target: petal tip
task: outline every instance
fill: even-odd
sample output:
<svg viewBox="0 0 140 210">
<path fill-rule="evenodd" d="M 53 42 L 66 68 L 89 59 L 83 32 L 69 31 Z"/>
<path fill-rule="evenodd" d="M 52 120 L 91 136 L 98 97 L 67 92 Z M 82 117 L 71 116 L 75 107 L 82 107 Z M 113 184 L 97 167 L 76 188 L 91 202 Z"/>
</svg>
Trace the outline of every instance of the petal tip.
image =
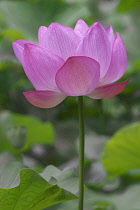
<svg viewBox="0 0 140 210">
<path fill-rule="evenodd" d="M 23 92 L 24 97 L 33 105 L 40 108 L 52 108 L 56 106 L 62 102 L 66 97 L 67 96 L 61 93 L 62 92 L 48 91 L 30 91 L 28 92 Z"/>
<path fill-rule="evenodd" d="M 15 42 L 12 42 L 12 47 L 14 47 L 17 41 L 13 41 Z"/>
<path fill-rule="evenodd" d="M 96 22 L 90 27 L 95 26 L 93 27 L 103 28 L 103 26 L 98 22 Z"/>
<path fill-rule="evenodd" d="M 120 34 L 118 33 L 120 32 L 116 32 L 116 38 L 118 38 L 122 39 Z"/>
<path fill-rule="evenodd" d="M 54 22 L 50 24 L 49 27 L 50 28 L 54 28 L 60 26 L 62 26 L 60 23 Z"/>
<path fill-rule="evenodd" d="M 113 29 L 112 25 L 109 25 L 106 29 L 113 31 Z"/>
<path fill-rule="evenodd" d="M 47 27 L 45 26 L 40 26 L 38 30 L 43 29 L 47 29 Z"/>
<path fill-rule="evenodd" d="M 82 19 L 78 19 L 77 23 L 78 22 L 84 22 L 84 20 Z"/>
<path fill-rule="evenodd" d="M 91 98 L 96 99 L 98 99 L 105 98 L 103 99 L 112 98 L 121 93 L 125 88 L 129 80 L 130 79 L 128 79 L 124 81 L 119 83 L 114 83 L 107 85 L 96 88 L 92 93 L 88 95 Z"/>
<path fill-rule="evenodd" d="M 95 25 L 99 25 L 101 24 L 97 21 L 93 24 Z"/>
</svg>

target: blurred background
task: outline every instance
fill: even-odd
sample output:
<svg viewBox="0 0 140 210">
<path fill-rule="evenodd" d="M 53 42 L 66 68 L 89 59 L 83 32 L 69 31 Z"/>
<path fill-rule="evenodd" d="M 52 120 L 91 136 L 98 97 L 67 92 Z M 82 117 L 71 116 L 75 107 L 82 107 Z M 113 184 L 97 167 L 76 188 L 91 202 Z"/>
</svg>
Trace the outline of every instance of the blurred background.
<svg viewBox="0 0 140 210">
<path fill-rule="evenodd" d="M 137 123 L 140 118 L 140 18 L 140 0 L 39 0 L 0 0 L 0 154 L 3 155 L 7 151 L 14 155 L 17 154 L 17 143 L 19 140 L 21 144 L 26 141 L 25 145 L 18 145 L 22 148 L 24 164 L 41 172 L 45 166 L 52 164 L 61 169 L 68 167 L 77 169 L 78 163 L 78 151 L 77 146 L 78 132 L 77 99 L 73 97 L 69 97 L 57 107 L 50 109 L 42 109 L 32 106 L 24 97 L 22 92 L 34 89 L 25 75 L 22 67 L 14 56 L 11 45 L 14 40 L 21 39 L 26 39 L 38 43 L 37 36 L 38 28 L 42 25 L 47 26 L 52 22 L 56 22 L 73 27 L 78 19 L 82 18 L 89 25 L 98 20 L 105 28 L 112 24 L 115 32 L 119 32 L 122 36 L 128 53 L 129 64 L 126 72 L 120 81 L 130 78 L 127 88 L 119 95 L 111 99 L 95 100 L 84 97 L 84 107 L 86 136 L 85 167 L 86 171 L 85 175 L 86 185 L 90 190 L 86 192 L 86 210 L 91 209 L 126 210 L 130 209 L 136 210 L 140 209 L 140 202 L 138 198 L 140 191 L 137 186 L 140 182 L 140 176 L 137 171 L 137 178 L 131 177 L 128 172 L 118 174 L 112 181 L 108 181 L 107 171 L 103 168 L 101 159 L 105 144 L 117 130 L 132 123 Z M 76 209 L 73 201 L 73 206 L 70 201 L 46 209 L 55 210 Z M 140 142 L 140 134 L 136 139 Z M 99 202 L 95 202 L 96 198 Z"/>
</svg>

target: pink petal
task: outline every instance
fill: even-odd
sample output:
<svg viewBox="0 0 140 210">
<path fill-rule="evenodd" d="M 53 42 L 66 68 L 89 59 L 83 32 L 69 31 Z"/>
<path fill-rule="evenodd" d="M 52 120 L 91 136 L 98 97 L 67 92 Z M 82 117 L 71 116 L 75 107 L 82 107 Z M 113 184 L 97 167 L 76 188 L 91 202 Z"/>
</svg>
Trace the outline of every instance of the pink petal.
<svg viewBox="0 0 140 210">
<path fill-rule="evenodd" d="M 25 97 L 32 105 L 42 108 L 51 108 L 56 106 L 62 102 L 66 97 L 67 96 L 61 93 L 62 92 L 50 91 L 28 91 L 30 92 L 25 92 L 23 93 Z"/>
<path fill-rule="evenodd" d="M 73 55 L 75 55 L 75 51 L 77 48 L 78 44 L 80 40 L 79 36 L 74 32 L 74 30 L 66 26 L 64 26 L 58 23 L 52 23 L 49 27 L 45 34 L 45 35 L 43 43 L 40 43 L 48 50 L 49 50 L 55 54 L 56 54 L 61 57 L 65 60 L 69 57 Z"/>
<path fill-rule="evenodd" d="M 112 49 L 112 47 L 115 39 L 114 32 L 112 26 L 110 26 L 106 28 L 106 32 L 108 36 L 111 46 Z"/>
<path fill-rule="evenodd" d="M 23 58 L 24 44 L 26 43 L 30 43 L 34 44 L 35 43 L 25 40 L 18 40 L 12 43 L 13 50 L 17 58 L 22 65 L 23 65 Z"/>
<path fill-rule="evenodd" d="M 87 24 L 81 19 L 79 19 L 76 24 L 75 29 L 74 27 L 74 32 L 81 37 L 83 37 L 85 33 L 86 33 L 89 28 Z"/>
<path fill-rule="evenodd" d="M 75 96 L 85 95 L 91 93 L 96 87 L 99 81 L 100 74 L 99 69 L 100 69 L 99 65 L 96 61 L 91 58 L 82 56 L 77 56 L 75 57 L 70 57 L 66 62 L 59 70 L 56 75 L 56 83 L 61 92 L 65 93 L 66 95 Z"/>
<path fill-rule="evenodd" d="M 43 26 L 40 26 L 40 27 L 38 31 L 38 40 L 40 45 L 43 45 L 45 36 L 45 32 L 47 31 L 47 27 Z"/>
<path fill-rule="evenodd" d="M 90 57 L 96 60 L 100 65 L 100 77 L 102 78 L 105 74 L 108 69 L 110 63 L 111 55 L 111 49 L 109 40 L 106 32 L 102 26 L 98 23 L 94 23 L 89 29 L 85 35 L 79 46 L 77 50 L 77 55 L 81 55 Z"/>
<path fill-rule="evenodd" d="M 120 35 L 118 34 L 120 33 L 117 33 L 116 38 L 114 42 L 112 54 L 111 62 L 108 70 L 105 76 L 102 81 L 103 84 L 107 84 L 112 83 L 116 81 L 121 78 L 125 71 L 126 70 L 128 61 L 127 60 L 127 53 L 124 45 Z"/>
<path fill-rule="evenodd" d="M 111 98 L 117 95 L 123 91 L 127 84 L 129 80 L 125 80 L 125 81 L 119 83 L 111 84 L 99 87 L 95 89 L 92 93 L 88 95 L 89 97 L 94 99 L 105 98 Z"/>
<path fill-rule="evenodd" d="M 52 90 L 56 90 L 57 88 L 55 81 L 55 77 L 56 73 L 61 66 L 63 65 L 64 61 L 59 57 L 50 52 L 45 50 L 44 48 L 34 44 L 25 44 L 24 57 L 24 69 L 27 76 L 32 83 L 34 87 L 38 90 L 44 90 L 48 89 Z"/>
</svg>

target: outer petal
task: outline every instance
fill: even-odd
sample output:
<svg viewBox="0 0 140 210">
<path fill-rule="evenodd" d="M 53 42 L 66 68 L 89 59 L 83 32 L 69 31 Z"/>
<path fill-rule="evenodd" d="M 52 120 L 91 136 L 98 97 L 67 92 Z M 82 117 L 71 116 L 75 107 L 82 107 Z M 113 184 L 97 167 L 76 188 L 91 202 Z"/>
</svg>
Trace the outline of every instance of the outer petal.
<svg viewBox="0 0 140 210">
<path fill-rule="evenodd" d="M 24 44 L 26 43 L 30 43 L 34 44 L 35 43 L 25 40 L 18 40 L 12 43 L 13 50 L 17 58 L 22 65 L 23 65 L 23 58 Z"/>
<path fill-rule="evenodd" d="M 62 102 L 66 97 L 67 96 L 61 93 L 62 92 L 50 91 L 28 91 L 30 92 L 25 92 L 23 93 L 25 97 L 32 105 L 42 108 L 51 108 L 56 106 Z"/>
<path fill-rule="evenodd" d="M 106 32 L 102 26 L 98 23 L 94 23 L 89 29 L 82 40 L 81 41 L 77 50 L 77 55 L 81 55 L 90 57 L 96 60 L 100 65 L 100 77 L 102 78 L 105 74 L 108 69 L 110 63 L 111 55 L 111 49 L 109 40 Z"/>
<path fill-rule="evenodd" d="M 38 40 L 40 45 L 43 45 L 45 36 L 45 32 L 47 31 L 47 27 L 43 26 L 40 26 L 40 27 L 38 31 Z"/>
<path fill-rule="evenodd" d="M 56 90 L 57 88 L 55 81 L 55 77 L 56 73 L 61 66 L 63 65 L 64 61 L 59 57 L 50 52 L 46 51 L 44 48 L 34 44 L 25 44 L 24 57 L 24 69 L 27 76 L 32 83 L 34 87 L 38 90 L 44 90 L 48 89 L 52 90 Z"/>
<path fill-rule="evenodd" d="M 69 57 L 73 55 L 75 55 L 75 51 L 77 48 L 79 41 L 80 43 L 80 38 L 74 31 L 74 30 L 66 26 L 64 26 L 58 23 L 52 23 L 49 27 L 45 34 L 45 35 L 43 43 L 41 43 L 46 49 L 51 51 L 55 54 L 56 54 L 66 60 Z"/>
<path fill-rule="evenodd" d="M 119 34 L 118 32 L 113 46 L 113 48 L 111 62 L 108 70 L 105 76 L 101 82 L 101 83 L 106 84 L 112 83 L 116 81 L 121 78 L 125 71 L 126 70 L 128 61 L 127 60 L 127 53 L 124 45 L 120 35 Z"/>
<path fill-rule="evenodd" d="M 88 95 L 89 97 L 94 99 L 107 98 L 111 98 L 117 95 L 123 91 L 127 84 L 129 80 L 127 80 L 119 83 L 111 84 L 99 87 L 95 89 L 92 93 Z"/>
<path fill-rule="evenodd" d="M 85 95 L 91 93 L 96 87 L 99 81 L 100 76 L 100 72 L 99 71 L 100 67 L 98 63 L 94 60 L 91 58 L 82 56 L 79 56 L 75 57 L 70 57 L 66 62 L 59 70 L 56 75 L 56 83 L 61 92 L 65 93 L 66 95 L 75 96 Z"/>
<path fill-rule="evenodd" d="M 75 33 L 81 37 L 83 37 L 85 33 L 86 33 L 89 28 L 87 24 L 81 19 L 79 19 L 76 24 L 76 25 L 74 29 Z"/>
<path fill-rule="evenodd" d="M 115 39 L 114 32 L 112 26 L 110 26 L 106 28 L 106 32 L 108 36 L 111 46 L 112 49 L 112 47 Z"/>
</svg>

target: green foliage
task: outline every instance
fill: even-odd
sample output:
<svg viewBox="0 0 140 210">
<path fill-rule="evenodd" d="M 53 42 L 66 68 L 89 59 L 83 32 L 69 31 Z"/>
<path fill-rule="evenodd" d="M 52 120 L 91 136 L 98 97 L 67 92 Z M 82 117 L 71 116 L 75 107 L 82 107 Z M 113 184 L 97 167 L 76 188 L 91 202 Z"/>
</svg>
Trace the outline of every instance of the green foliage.
<svg viewBox="0 0 140 210">
<path fill-rule="evenodd" d="M 26 166 L 22 163 L 18 161 L 16 161 L 16 158 L 9 153 L 7 152 L 2 152 L 4 153 L 0 154 L 0 188 L 10 188 L 14 185 L 16 181 L 19 181 L 16 178 L 20 172 L 23 168 L 26 168 Z"/>
<path fill-rule="evenodd" d="M 0 131 L 1 139 L 0 137 L 1 146 L 0 150 L 2 151 L 6 149 L 12 150 L 13 151 L 12 147 L 7 139 L 7 135 L 9 139 L 9 134 L 10 133 L 7 133 L 9 130 L 10 129 L 17 126 L 17 130 L 18 128 L 18 126 L 24 126 L 27 130 L 27 135 L 25 143 L 25 145 L 22 149 L 22 151 L 24 151 L 30 148 L 32 145 L 37 144 L 52 144 L 54 139 L 54 132 L 53 127 L 51 123 L 44 123 L 34 117 L 22 115 L 23 114 L 19 114 L 7 112 L 2 112 L 0 115 L 0 127 L 1 133 Z M 12 144 L 16 143 L 19 145 L 21 140 L 21 144 L 23 143 L 23 139 L 22 136 L 18 135 L 18 138 L 20 139 L 15 138 L 15 142 L 14 143 L 14 139 L 12 139 L 13 143 Z M 14 138 L 14 136 L 13 134 L 10 138 Z"/>
<path fill-rule="evenodd" d="M 27 134 L 27 128 L 23 126 L 14 126 L 16 127 L 11 127 L 7 129 L 7 137 L 9 141 L 12 145 L 12 146 L 18 150 L 18 149 L 22 149 L 24 147 Z"/>
<path fill-rule="evenodd" d="M 26 167 L 21 162 L 17 161 L 15 157 L 5 152 L 0 155 L 0 209 L 9 210 L 12 208 L 21 210 L 23 209 L 27 209 L 39 210 L 55 204 L 64 201 L 78 198 L 71 192 L 74 189 L 70 185 L 71 182 L 74 188 L 75 180 L 73 177 L 74 172 L 70 169 L 64 172 L 62 172 L 58 169 L 52 166 L 48 166 L 41 176 L 35 171 L 31 169 L 25 169 Z M 59 173 L 56 179 L 59 183 L 52 183 L 52 177 L 55 177 L 57 171 Z M 78 180 L 75 181 L 78 183 Z M 68 190 L 67 192 L 66 187 Z"/>
<path fill-rule="evenodd" d="M 123 191 L 117 192 L 116 192 L 108 194 L 104 193 L 100 193 L 96 192 L 95 194 L 90 192 L 88 194 L 90 197 L 90 201 L 92 198 L 92 194 L 94 197 L 94 199 L 98 201 L 99 199 L 103 201 L 108 201 L 106 202 L 110 203 L 110 207 L 112 204 L 112 206 L 115 210 L 126 210 L 139 209 L 139 203 L 140 205 L 139 198 L 140 188 L 140 184 L 136 184 L 138 185 L 133 185 L 127 188 L 128 189 Z M 115 208 L 116 206 L 116 209 Z"/>
<path fill-rule="evenodd" d="M 87 11 L 85 7 L 83 7 L 83 5 L 74 4 L 70 4 L 70 5 L 65 2 L 56 0 L 42 0 L 33 3 L 24 1 L 6 1 L 0 2 L 0 12 L 4 13 L 6 23 L 8 27 L 13 28 L 20 31 L 25 34 L 26 37 L 31 40 L 37 40 L 37 34 L 38 28 L 42 25 L 48 26 L 51 22 L 59 22 L 63 24 L 70 25 L 74 25 L 79 17 L 83 18 L 87 15 Z M 10 10 L 11 12 L 8 11 Z"/>
<path fill-rule="evenodd" d="M 11 210 L 15 204 L 17 210 L 24 209 L 38 209 L 47 208 L 49 210 L 77 210 L 77 200 L 69 201 L 53 206 L 48 206 L 64 200 L 75 198 L 74 194 L 78 192 L 78 177 L 76 173 L 73 169 L 61 170 L 49 164 L 62 165 L 63 164 L 67 167 L 77 167 L 77 152 L 75 144 L 78 132 L 77 125 L 77 98 L 69 97 L 59 106 L 52 110 L 46 111 L 32 107 L 27 104 L 24 99 L 19 97 L 24 90 L 28 90 L 29 83 L 23 73 L 22 67 L 18 64 L 11 48 L 11 43 L 17 39 L 26 39 L 37 42 L 37 32 L 40 25 L 48 26 L 52 22 L 59 22 L 73 27 L 78 19 L 83 18 L 90 25 L 95 21 L 100 21 L 104 26 L 113 25 L 114 31 L 120 32 L 127 48 L 129 64 L 126 72 L 121 81 L 130 78 L 127 88 L 118 96 L 112 99 L 106 99 L 101 101 L 93 100 L 85 97 L 85 119 L 87 135 L 85 153 L 88 162 L 85 172 L 85 181 L 92 190 L 85 191 L 85 210 L 115 210 L 134 210 L 139 209 L 140 205 L 139 197 L 140 191 L 140 160 L 140 145 L 139 141 L 140 137 L 140 122 L 130 125 L 121 129 L 107 142 L 103 153 L 102 160 L 105 170 L 98 168 L 101 166 L 99 159 L 107 137 L 105 135 L 111 134 L 126 123 L 138 120 L 140 116 L 139 111 L 140 97 L 139 93 L 140 85 L 139 79 L 140 75 L 139 37 L 140 31 L 140 12 L 139 14 L 140 5 L 139 0 L 119 0 L 117 6 L 115 1 L 81 0 L 67 1 L 69 0 L 0 0 L 0 66 L 0 109 L 1 107 L 0 120 L 0 196 L 5 196 L 0 198 L 0 209 Z M 54 129 L 51 123 L 45 123 L 33 117 L 19 114 L 18 113 L 34 113 L 38 112 L 37 116 L 44 120 L 48 119 L 55 123 L 57 134 L 57 141 L 54 145 Z M 19 153 L 24 152 L 23 157 L 35 162 L 34 168 L 44 172 L 41 175 L 31 169 L 27 169 L 21 161 Z M 110 177 L 116 177 L 117 183 L 114 187 L 109 187 L 105 177 L 106 171 Z M 48 146 L 37 154 L 34 144 L 43 144 Z M 5 149 L 14 153 L 15 157 L 7 153 L 3 152 Z M 3 111 L 7 109 L 12 110 L 16 113 Z M 96 137 L 94 131 L 98 133 Z M 100 134 L 104 134 L 103 139 Z M 137 167 L 137 171 L 133 169 Z"/>
<path fill-rule="evenodd" d="M 0 115 L 0 146 L 1 144 L 0 148 L 0 152 L 7 150 L 11 151 L 13 152 L 14 150 L 7 138 L 6 134 L 7 128 L 8 128 L 10 124 L 9 120 L 9 116 L 8 112 L 1 112 Z"/>
<path fill-rule="evenodd" d="M 53 127 L 51 123 L 44 123 L 34 117 L 22 115 L 21 114 L 17 114 L 13 113 L 15 114 L 11 114 L 11 118 L 14 126 L 25 126 L 27 129 L 27 135 L 25 147 L 24 149 L 28 149 L 29 148 L 34 144 L 38 143 L 45 144 L 51 144 L 53 142 L 54 138 L 54 132 Z"/>
<path fill-rule="evenodd" d="M 85 192 L 85 209 L 88 210 L 93 210 L 95 206 L 95 203 L 98 203 L 98 205 L 100 204 L 100 206 L 104 204 L 108 205 L 109 208 L 105 210 L 139 210 L 140 203 L 139 199 L 140 189 L 140 184 L 136 184 L 138 185 L 133 185 L 129 187 L 125 190 L 120 191 L 116 192 L 108 193 L 97 191 L 95 191 L 89 190 Z M 49 207 L 48 210 L 77 210 L 77 201 L 75 200 L 71 201 L 70 201 L 62 203 L 60 205 L 56 205 L 53 209 L 53 207 Z M 102 210 L 102 208 L 99 209 Z"/>
<path fill-rule="evenodd" d="M 140 4 L 139 0 L 126 0 L 128 1 L 124 0 L 120 0 L 120 2 L 118 6 L 118 11 L 121 12 L 127 12 L 131 10 L 136 10 L 140 9 Z"/>
<path fill-rule="evenodd" d="M 20 183 L 18 186 L 11 188 L 8 189 L 0 188 L 0 209 L 7 210 L 15 209 L 22 210 L 32 210 L 39 210 L 50 206 L 63 201 L 70 200 L 78 198 L 77 197 L 71 193 L 61 188 L 56 185 L 51 184 L 41 177 L 38 173 L 31 169 L 22 169 L 20 173 Z"/>
<path fill-rule="evenodd" d="M 109 202 L 103 201 L 96 201 L 94 202 L 94 206 L 93 210 L 115 210 L 117 209 L 113 206 L 115 205 L 110 204 Z"/>
<path fill-rule="evenodd" d="M 125 126 L 115 133 L 111 139 L 107 142 L 103 152 L 102 159 L 103 164 L 105 169 L 108 173 L 108 175 L 112 177 L 126 173 L 128 170 L 136 168 L 140 168 L 140 140 L 139 142 L 140 136 L 140 123 L 138 122 L 133 124 Z"/>
<path fill-rule="evenodd" d="M 12 42 L 17 40 L 18 39 L 25 39 L 25 38 L 22 33 L 18 30 L 10 29 L 4 29 L 0 34 L 0 38 L 4 38 L 9 40 L 12 41 Z"/>
<path fill-rule="evenodd" d="M 42 175 L 46 180 L 50 182 L 53 181 L 51 182 L 56 182 L 58 185 L 60 187 L 66 190 L 67 190 L 72 193 L 76 194 L 78 191 L 78 176 L 76 172 L 72 169 L 66 169 L 62 171 L 55 167 L 55 166 L 49 165 L 51 166 L 47 166 Z"/>
</svg>

